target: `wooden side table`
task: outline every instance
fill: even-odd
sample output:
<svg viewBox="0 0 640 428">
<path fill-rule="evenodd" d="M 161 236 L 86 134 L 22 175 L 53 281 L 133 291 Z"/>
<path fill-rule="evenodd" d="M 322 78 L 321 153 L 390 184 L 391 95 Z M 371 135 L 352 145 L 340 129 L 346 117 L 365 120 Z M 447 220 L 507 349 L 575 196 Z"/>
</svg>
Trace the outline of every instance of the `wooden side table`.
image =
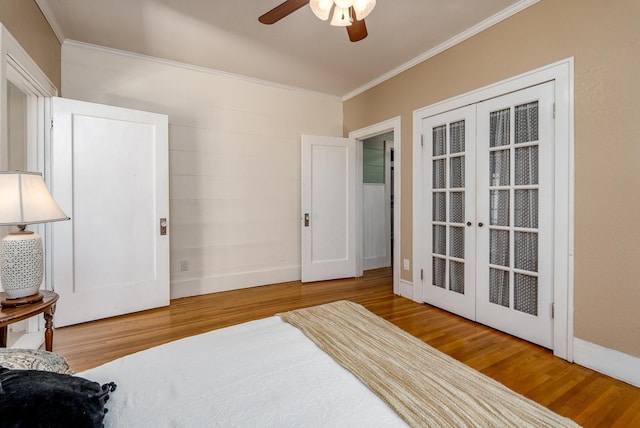
<svg viewBox="0 0 640 428">
<path fill-rule="evenodd" d="M 56 303 L 59 297 L 55 292 L 44 290 L 38 292 L 43 296 L 42 300 L 32 303 L 11 307 L 0 307 L 0 347 L 6 347 L 7 343 L 7 335 L 8 325 L 27 319 L 43 312 L 45 320 L 45 349 L 51 352 L 53 340 L 53 316 L 55 312 Z M 2 292 L 0 295 L 0 302 L 6 298 L 6 293 Z"/>
</svg>

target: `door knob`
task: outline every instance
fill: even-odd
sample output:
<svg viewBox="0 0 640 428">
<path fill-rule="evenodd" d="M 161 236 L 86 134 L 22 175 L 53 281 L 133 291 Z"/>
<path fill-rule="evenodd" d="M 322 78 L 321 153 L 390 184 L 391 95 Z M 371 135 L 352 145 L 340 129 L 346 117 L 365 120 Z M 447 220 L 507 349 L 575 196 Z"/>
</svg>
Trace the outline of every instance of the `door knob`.
<svg viewBox="0 0 640 428">
<path fill-rule="evenodd" d="M 468 226 L 472 226 L 472 222 L 469 221 L 465 224 Z"/>
<path fill-rule="evenodd" d="M 479 227 L 483 227 L 484 224 L 481 222 L 479 222 L 478 225 Z"/>
<path fill-rule="evenodd" d="M 305 213 L 304 216 L 304 225 L 305 227 L 309 227 L 310 220 L 309 219 L 309 213 Z"/>
<path fill-rule="evenodd" d="M 167 219 L 165 218 L 160 218 L 160 235 L 166 235 L 167 233 Z"/>
</svg>

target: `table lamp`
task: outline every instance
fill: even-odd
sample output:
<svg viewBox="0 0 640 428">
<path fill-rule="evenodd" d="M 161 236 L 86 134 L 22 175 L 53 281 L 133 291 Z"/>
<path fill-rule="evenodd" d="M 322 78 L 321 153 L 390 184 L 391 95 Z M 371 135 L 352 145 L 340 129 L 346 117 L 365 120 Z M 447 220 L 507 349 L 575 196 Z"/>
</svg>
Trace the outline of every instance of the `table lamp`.
<svg viewBox="0 0 640 428">
<path fill-rule="evenodd" d="M 25 229 L 27 224 L 32 224 L 65 220 L 69 220 L 68 216 L 58 207 L 49 192 L 40 173 L 17 171 L 0 171 L 0 225 L 14 225 L 19 228 L 2 239 L 2 245 L 0 254 L 1 266 L 1 284 L 7 296 L 0 304 L 4 306 L 16 306 L 22 304 L 37 302 L 44 297 L 38 292 L 44 276 L 44 256 L 42 242 L 40 235 Z"/>
</svg>

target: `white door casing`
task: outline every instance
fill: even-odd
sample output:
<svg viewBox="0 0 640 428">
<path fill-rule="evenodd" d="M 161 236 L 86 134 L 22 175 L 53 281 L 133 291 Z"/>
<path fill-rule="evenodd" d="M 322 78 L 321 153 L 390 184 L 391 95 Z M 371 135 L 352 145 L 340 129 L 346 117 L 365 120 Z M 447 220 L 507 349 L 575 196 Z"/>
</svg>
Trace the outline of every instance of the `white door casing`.
<svg viewBox="0 0 640 428">
<path fill-rule="evenodd" d="M 51 151 L 51 192 L 61 208 L 71 217 L 71 221 L 56 223 L 52 229 L 52 280 L 55 291 L 60 295 L 55 320 L 57 327 L 163 306 L 169 304 L 169 234 L 160 235 L 161 219 L 168 223 L 168 119 L 164 115 L 58 98 L 52 98 L 53 123 Z"/>
<path fill-rule="evenodd" d="M 301 156 L 302 160 L 301 209 L 301 237 L 302 241 L 301 268 L 302 281 L 307 282 L 356 276 L 355 185 L 355 140 L 343 138 L 303 135 L 301 141 L 302 145 Z"/>
</svg>

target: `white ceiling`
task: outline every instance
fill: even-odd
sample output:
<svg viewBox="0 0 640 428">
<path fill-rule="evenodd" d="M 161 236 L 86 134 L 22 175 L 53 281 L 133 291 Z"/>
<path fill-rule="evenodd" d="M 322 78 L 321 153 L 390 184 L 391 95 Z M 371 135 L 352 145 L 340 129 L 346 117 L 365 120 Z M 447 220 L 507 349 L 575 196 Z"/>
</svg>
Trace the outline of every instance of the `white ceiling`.
<svg viewBox="0 0 640 428">
<path fill-rule="evenodd" d="M 60 40 L 78 41 L 198 66 L 340 97 L 346 99 L 471 35 L 533 4 L 538 0 L 377 0 L 376 9 L 365 19 L 369 36 L 360 42 L 350 43 L 345 29 L 331 26 L 315 17 L 307 5 L 273 25 L 265 25 L 258 22 L 258 17 L 279 4 L 280 0 L 36 0 Z"/>
</svg>

